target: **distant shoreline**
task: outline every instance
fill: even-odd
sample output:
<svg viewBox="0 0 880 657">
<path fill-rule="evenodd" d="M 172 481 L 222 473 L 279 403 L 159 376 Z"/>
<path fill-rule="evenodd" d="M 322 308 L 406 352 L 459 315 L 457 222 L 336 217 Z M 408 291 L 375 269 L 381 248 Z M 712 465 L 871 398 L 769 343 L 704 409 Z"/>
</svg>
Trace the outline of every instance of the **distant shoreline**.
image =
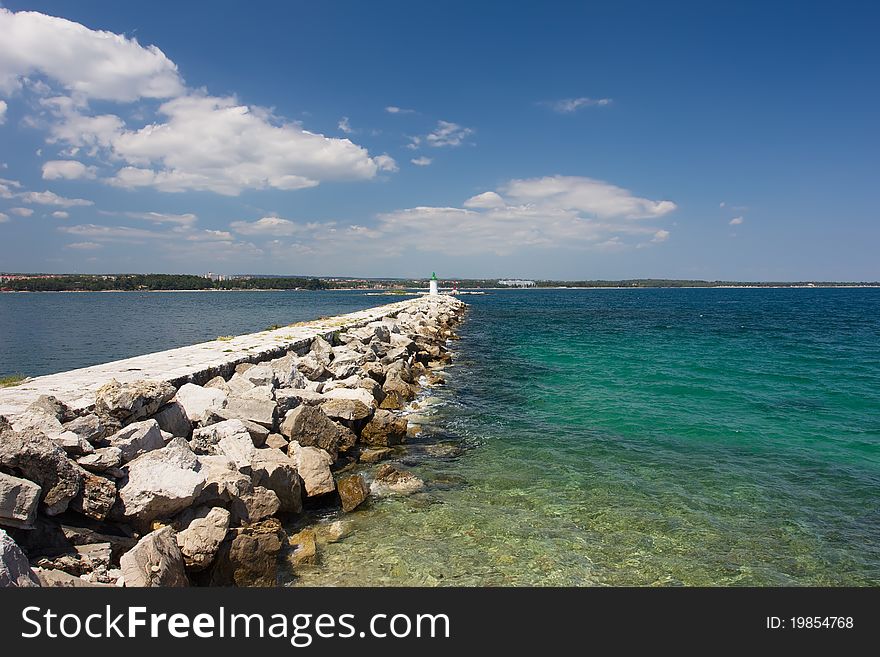
<svg viewBox="0 0 880 657">
<path fill-rule="evenodd" d="M 505 291 L 568 290 L 640 290 L 663 289 L 797 289 L 801 290 L 820 289 L 879 289 L 880 284 L 856 285 L 757 285 L 715 285 L 693 286 L 676 285 L 630 286 L 552 286 L 530 287 L 463 287 L 458 289 L 463 291 L 478 290 Z M 317 290 L 277 288 L 238 288 L 216 289 L 127 290 L 0 290 L 0 294 L 26 294 L 135 293 L 195 293 L 252 292 L 284 292 L 311 293 Z M 352 288 L 325 288 L 317 291 L 334 292 L 361 292 L 377 296 L 406 296 L 414 294 L 427 294 L 427 288 L 421 293 L 422 288 L 407 288 L 408 294 L 399 294 L 374 289 Z M 451 289 L 441 289 L 441 293 L 450 293 Z"/>
</svg>

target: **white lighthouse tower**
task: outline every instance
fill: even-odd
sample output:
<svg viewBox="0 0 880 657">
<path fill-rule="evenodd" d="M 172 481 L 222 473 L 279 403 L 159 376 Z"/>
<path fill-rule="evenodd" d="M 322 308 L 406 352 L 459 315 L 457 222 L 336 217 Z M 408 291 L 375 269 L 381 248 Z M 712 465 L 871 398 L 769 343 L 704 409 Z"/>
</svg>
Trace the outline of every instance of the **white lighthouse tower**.
<svg viewBox="0 0 880 657">
<path fill-rule="evenodd" d="M 438 287 L 438 280 L 435 272 L 432 272 L 432 276 L 430 280 L 429 287 L 429 295 L 435 296 L 439 294 Z"/>
</svg>

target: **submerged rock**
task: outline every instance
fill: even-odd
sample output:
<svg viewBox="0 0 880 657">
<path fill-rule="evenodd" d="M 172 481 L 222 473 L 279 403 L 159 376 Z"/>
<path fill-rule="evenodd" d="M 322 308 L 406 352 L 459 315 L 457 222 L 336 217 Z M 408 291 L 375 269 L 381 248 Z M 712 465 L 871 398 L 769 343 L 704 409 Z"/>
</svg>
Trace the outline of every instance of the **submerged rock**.
<svg viewBox="0 0 880 657">
<path fill-rule="evenodd" d="M 293 549 L 289 556 L 289 562 L 295 568 L 302 566 L 314 566 L 318 564 L 317 546 L 316 535 L 314 530 L 306 528 L 293 535 L 289 536 L 288 543 Z"/>
<path fill-rule="evenodd" d="M 424 481 L 412 473 L 391 464 L 383 464 L 375 473 L 374 480 L 371 486 L 371 492 L 375 493 L 379 495 L 391 493 L 402 494 L 408 494 L 416 492 L 424 488 Z"/>
</svg>

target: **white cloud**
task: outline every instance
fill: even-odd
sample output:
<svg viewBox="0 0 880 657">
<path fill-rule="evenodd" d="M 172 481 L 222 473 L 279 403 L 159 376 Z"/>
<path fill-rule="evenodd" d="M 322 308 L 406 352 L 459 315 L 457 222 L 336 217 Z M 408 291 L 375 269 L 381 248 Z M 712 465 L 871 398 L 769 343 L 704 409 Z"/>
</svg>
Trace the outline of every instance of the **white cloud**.
<svg viewBox="0 0 880 657">
<path fill-rule="evenodd" d="M 17 192 L 12 190 L 17 190 L 21 188 L 21 185 L 18 181 L 0 178 L 0 198 L 5 199 L 13 199 Z"/>
<path fill-rule="evenodd" d="M 506 203 L 500 195 L 492 191 L 488 191 L 467 199 L 463 204 L 464 207 L 469 208 L 492 208 L 505 207 Z"/>
<path fill-rule="evenodd" d="M 47 142 L 63 147 L 62 155 L 71 159 L 81 153 L 121 167 L 105 182 L 125 188 L 151 187 L 168 192 L 203 190 L 235 196 L 245 189 L 303 189 L 327 181 L 372 179 L 382 170 L 395 170 L 387 157 L 372 158 L 367 150 L 346 139 L 331 138 L 305 130 L 299 123 L 286 121 L 259 107 L 245 105 L 232 97 L 218 97 L 186 87 L 174 63 L 154 46 L 142 47 L 136 40 L 108 32 L 95 31 L 77 23 L 32 12 L 13 13 L 0 8 L 0 91 L 20 90 L 36 97 L 42 114 L 27 117 L 26 124 L 48 130 Z M 117 113 L 92 114 L 89 101 L 101 100 L 130 103 L 147 99 L 164 100 L 154 121 L 131 128 Z M 141 121 L 152 109 L 138 104 L 130 115 Z"/>
<path fill-rule="evenodd" d="M 556 112 L 564 114 L 573 113 L 582 108 L 587 107 L 602 107 L 610 105 L 613 99 L 607 98 L 594 99 L 587 97 L 563 99 L 555 101 L 550 101 L 543 103 L 548 106 Z"/>
<path fill-rule="evenodd" d="M 535 203 L 544 204 L 563 209 L 584 212 L 600 218 L 614 218 L 635 219 L 660 217 L 676 209 L 676 204 L 668 200 L 656 201 L 634 196 L 627 190 L 603 181 L 582 177 L 557 175 L 549 177 L 521 180 L 512 180 L 501 188 L 502 195 L 516 203 Z"/>
<path fill-rule="evenodd" d="M 44 180 L 66 179 L 71 180 L 83 178 L 94 178 L 96 174 L 96 168 L 92 166 L 88 166 L 76 160 L 52 160 L 44 163 L 42 167 L 42 176 Z"/>
<path fill-rule="evenodd" d="M 7 214 L 0 212 L 0 223 L 4 223 L 9 221 L 9 217 Z"/>
<path fill-rule="evenodd" d="M 0 99 L 0 125 L 4 124 L 6 120 L 6 114 L 8 106 L 6 102 Z"/>
<path fill-rule="evenodd" d="M 68 249 L 79 250 L 95 250 L 103 248 L 103 245 L 95 242 L 84 241 L 82 242 L 76 242 L 68 244 L 64 247 Z"/>
<path fill-rule="evenodd" d="M 744 217 L 742 216 L 738 216 L 733 218 L 729 221 L 729 225 L 740 225 L 744 223 Z"/>
<path fill-rule="evenodd" d="M 184 86 L 174 63 L 155 46 L 143 47 L 134 39 L 109 32 L 92 30 L 78 23 L 34 12 L 14 12 L 0 8 L 0 79 L 0 91 L 11 92 L 21 87 L 23 78 L 34 75 L 46 76 L 70 92 L 96 99 L 129 102 L 142 98 L 170 98 L 183 93 Z"/>
<path fill-rule="evenodd" d="M 213 230 L 207 229 L 209 230 L 204 230 L 190 236 L 186 239 L 193 241 L 202 241 L 225 242 L 234 241 L 235 237 L 228 231 Z"/>
<path fill-rule="evenodd" d="M 385 107 L 385 112 L 392 114 L 408 114 L 415 113 L 415 110 L 402 108 L 395 106 L 389 106 Z"/>
<path fill-rule="evenodd" d="M 59 231 L 69 234 L 93 240 L 110 241 L 139 242 L 145 239 L 166 239 L 170 236 L 165 232 L 140 229 L 121 226 L 108 226 L 92 224 L 80 224 L 82 225 L 65 226 L 59 227 Z"/>
<path fill-rule="evenodd" d="M 667 241 L 670 235 L 670 232 L 662 229 L 655 232 L 651 242 L 656 243 L 661 243 Z"/>
<path fill-rule="evenodd" d="M 618 250 L 666 241 L 670 232 L 642 220 L 659 218 L 676 208 L 670 201 L 653 201 L 635 196 L 621 188 L 595 179 L 559 176 L 526 180 L 512 180 L 495 191 L 484 192 L 466 200 L 461 208 L 421 206 L 378 215 L 375 226 L 341 225 L 334 223 L 303 223 L 277 217 L 267 217 L 254 222 L 233 222 L 231 229 L 242 234 L 281 237 L 296 236 L 296 241 L 288 244 L 277 243 L 269 249 L 271 253 L 307 253 L 316 256 L 330 256 L 346 249 L 363 248 L 366 240 L 374 240 L 376 254 L 391 257 L 413 251 L 441 253 L 453 256 L 465 256 L 491 253 L 506 255 L 538 248 L 596 250 Z"/>
<path fill-rule="evenodd" d="M 417 166 L 424 167 L 428 166 L 433 163 L 433 159 L 425 156 L 419 156 L 421 157 L 410 159 L 411 163 Z"/>
<path fill-rule="evenodd" d="M 346 134 L 350 134 L 354 132 L 350 124 L 348 117 L 344 116 L 338 121 L 338 128 Z"/>
<path fill-rule="evenodd" d="M 455 147 L 461 145 L 466 138 L 474 132 L 472 129 L 463 127 L 458 124 L 441 120 L 437 124 L 436 128 L 424 138 L 426 143 L 433 147 Z"/>
<path fill-rule="evenodd" d="M 720 208 L 724 208 L 726 206 L 726 202 L 722 201 L 719 205 Z"/>
<path fill-rule="evenodd" d="M 21 217 L 29 217 L 33 215 L 34 211 L 29 208 L 18 207 L 14 207 L 10 209 L 9 208 L 9 212 Z"/>
<path fill-rule="evenodd" d="M 381 171 L 398 172 L 399 168 L 395 160 L 390 156 L 386 154 L 382 154 L 373 158 L 379 170 Z"/>
<path fill-rule="evenodd" d="M 160 113 L 167 117 L 166 122 L 147 126 L 137 131 L 126 131 L 112 140 L 112 153 L 131 165 L 120 170 L 110 183 L 124 187 L 152 186 L 164 191 L 207 190 L 226 195 L 237 195 L 244 189 L 271 188 L 289 190 L 313 187 L 326 180 L 361 180 L 373 178 L 382 167 L 383 159 L 370 157 L 366 150 L 345 139 L 329 138 L 303 130 L 298 124 L 280 123 L 265 110 L 237 104 L 236 99 L 205 96 L 187 96 L 170 101 L 160 106 Z"/>
<path fill-rule="evenodd" d="M 63 207 L 90 206 L 94 204 L 92 201 L 84 199 L 62 197 L 50 191 L 44 191 L 42 192 L 26 192 L 18 195 L 23 202 L 31 204 L 52 205 Z"/>
<path fill-rule="evenodd" d="M 66 219 L 70 216 L 68 212 L 64 211 L 55 211 L 50 215 L 54 218 L 59 219 Z"/>
<path fill-rule="evenodd" d="M 198 218 L 195 214 L 190 213 L 182 214 L 175 214 L 152 212 L 123 212 L 123 216 L 134 219 L 143 220 L 158 224 L 168 223 L 183 226 L 191 226 L 197 222 Z"/>
<path fill-rule="evenodd" d="M 285 236 L 290 236 L 302 231 L 304 225 L 285 219 L 273 216 L 266 216 L 254 222 L 238 221 L 231 222 L 230 228 L 239 234 L 248 235 Z"/>
</svg>

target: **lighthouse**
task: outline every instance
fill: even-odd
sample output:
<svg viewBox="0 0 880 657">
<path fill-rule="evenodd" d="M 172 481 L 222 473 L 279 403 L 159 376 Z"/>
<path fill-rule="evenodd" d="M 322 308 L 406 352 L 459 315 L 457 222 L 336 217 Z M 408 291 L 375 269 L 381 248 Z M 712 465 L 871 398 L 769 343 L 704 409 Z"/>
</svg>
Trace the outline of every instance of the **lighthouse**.
<svg viewBox="0 0 880 657">
<path fill-rule="evenodd" d="M 435 296 L 439 294 L 438 289 L 438 280 L 435 272 L 432 272 L 432 276 L 430 280 L 429 289 L 429 295 Z"/>
</svg>

